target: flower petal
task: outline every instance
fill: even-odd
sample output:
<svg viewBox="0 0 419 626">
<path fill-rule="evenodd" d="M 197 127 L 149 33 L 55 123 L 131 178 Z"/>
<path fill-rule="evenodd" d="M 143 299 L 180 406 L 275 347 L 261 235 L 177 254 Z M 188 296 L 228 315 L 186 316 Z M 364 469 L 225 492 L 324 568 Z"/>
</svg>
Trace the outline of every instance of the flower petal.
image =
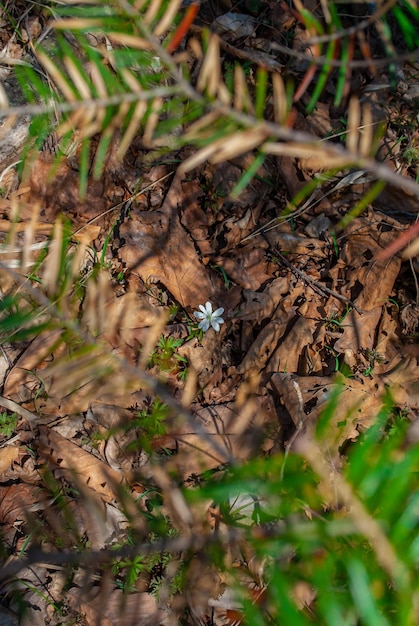
<svg viewBox="0 0 419 626">
<path fill-rule="evenodd" d="M 212 315 L 212 306 L 211 302 L 207 301 L 205 306 L 207 314 Z"/>
<path fill-rule="evenodd" d="M 203 330 L 203 332 L 206 332 L 208 329 L 210 324 L 208 320 L 209 319 L 204 319 L 198 324 L 198 328 Z"/>
<path fill-rule="evenodd" d="M 203 305 L 199 305 L 199 309 L 201 310 L 204 315 L 208 314 L 207 313 L 206 307 Z"/>
<path fill-rule="evenodd" d="M 213 313 L 213 317 L 216 317 L 221 316 L 224 311 L 224 309 L 225 308 L 221 307 L 219 308 L 215 311 Z"/>
<path fill-rule="evenodd" d="M 194 315 L 197 319 L 202 319 L 206 318 L 206 313 L 200 312 L 201 311 L 196 311 L 195 310 Z"/>
<path fill-rule="evenodd" d="M 212 319 L 211 322 L 211 324 L 214 330 L 218 332 L 220 330 L 220 326 L 217 320 L 216 319 Z"/>
</svg>

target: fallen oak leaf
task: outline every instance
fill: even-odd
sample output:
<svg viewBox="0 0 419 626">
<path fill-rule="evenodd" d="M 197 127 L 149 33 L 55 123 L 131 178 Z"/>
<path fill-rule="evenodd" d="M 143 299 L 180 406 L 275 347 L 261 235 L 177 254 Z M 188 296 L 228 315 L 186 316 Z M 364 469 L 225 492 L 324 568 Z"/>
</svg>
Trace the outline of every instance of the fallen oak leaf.
<svg viewBox="0 0 419 626">
<path fill-rule="evenodd" d="M 178 213 L 178 205 L 185 202 L 181 181 L 181 175 L 177 173 L 160 209 L 152 212 L 132 211 L 128 222 L 121 225 L 120 234 L 124 242 L 119 251 L 119 257 L 131 272 L 137 273 L 146 284 L 160 281 L 183 307 L 197 308 L 200 303 L 210 300 L 223 304 L 222 297 L 223 290 L 221 280 L 201 264 L 194 244 L 181 224 Z"/>
<path fill-rule="evenodd" d="M 118 488 L 124 480 L 121 473 L 110 468 L 107 464 L 46 426 L 40 426 L 40 441 L 39 454 L 55 467 L 51 467 L 52 470 L 57 469 L 64 474 L 70 480 L 79 480 L 102 497 L 104 501 L 110 503 L 118 497 Z"/>
</svg>

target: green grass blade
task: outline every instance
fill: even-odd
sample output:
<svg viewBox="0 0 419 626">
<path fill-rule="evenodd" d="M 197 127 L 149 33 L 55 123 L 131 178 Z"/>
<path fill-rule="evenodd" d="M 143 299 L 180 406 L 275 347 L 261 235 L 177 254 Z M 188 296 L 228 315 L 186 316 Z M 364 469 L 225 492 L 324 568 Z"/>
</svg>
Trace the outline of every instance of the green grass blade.
<svg viewBox="0 0 419 626">
<path fill-rule="evenodd" d="M 230 195 L 232 199 L 233 198 L 237 198 L 240 194 L 248 185 L 263 164 L 265 160 L 265 154 L 258 152 L 260 153 L 256 156 L 251 164 L 241 177 L 234 187 Z"/>
<path fill-rule="evenodd" d="M 391 626 L 391 624 L 383 615 L 380 611 L 376 601 L 371 590 L 371 583 L 365 565 L 356 559 L 350 559 L 347 565 L 350 581 L 350 587 L 352 595 L 354 599 L 354 603 L 359 612 L 365 626 Z"/>
<path fill-rule="evenodd" d="M 313 111 L 321 95 L 329 77 L 331 65 L 327 62 L 333 59 L 336 43 L 335 41 L 330 41 L 328 45 L 324 65 L 323 63 L 322 68 L 311 98 L 307 106 L 307 112 L 310 113 Z"/>
<path fill-rule="evenodd" d="M 267 96 L 268 75 L 266 70 L 261 68 L 257 70 L 256 83 L 255 110 L 256 117 L 263 120 L 265 108 Z"/>
<path fill-rule="evenodd" d="M 347 215 L 343 217 L 340 221 L 337 226 L 338 229 L 343 229 L 346 227 L 368 207 L 379 195 L 386 185 L 386 181 L 380 180 L 375 182 L 375 183 L 371 188 L 359 202 L 349 211 Z"/>
</svg>

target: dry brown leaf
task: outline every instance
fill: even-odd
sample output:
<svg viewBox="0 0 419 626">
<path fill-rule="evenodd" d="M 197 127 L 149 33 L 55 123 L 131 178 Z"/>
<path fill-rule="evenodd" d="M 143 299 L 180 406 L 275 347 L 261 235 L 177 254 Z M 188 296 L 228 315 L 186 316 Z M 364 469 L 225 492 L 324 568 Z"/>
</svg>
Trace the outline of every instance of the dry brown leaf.
<svg viewBox="0 0 419 626">
<path fill-rule="evenodd" d="M 322 445 L 333 456 L 338 453 L 339 447 L 348 439 L 356 439 L 358 435 L 357 427 L 366 428 L 373 423 L 383 403 L 385 387 L 378 377 L 357 379 L 336 379 L 318 376 L 300 377 L 290 374 L 276 373 L 271 378 L 271 382 L 293 421 L 296 426 L 303 424 L 306 428 L 314 429 L 321 413 L 326 409 L 331 396 L 338 386 L 340 391 L 339 400 L 327 429 L 322 438 Z"/>
<path fill-rule="evenodd" d="M 256 323 L 260 323 L 266 319 L 270 319 L 283 298 L 284 294 L 289 291 L 289 281 L 288 277 L 280 277 L 271 281 L 262 292 L 251 290 L 243 290 L 243 294 L 245 299 L 245 303 L 241 305 L 235 315 L 235 317 L 241 320 L 251 320 Z"/>
<path fill-rule="evenodd" d="M 360 349 L 367 349 L 372 350 L 375 344 L 376 330 L 382 315 L 382 307 L 378 306 L 360 314 L 353 310 L 346 316 L 341 325 L 343 332 L 341 336 L 334 344 L 334 348 L 337 353 L 344 353 L 348 350 L 356 351 Z"/>
<path fill-rule="evenodd" d="M 19 479 L 29 484 L 39 484 L 40 477 L 35 457 L 29 452 L 25 445 L 24 432 L 20 431 L 22 441 L 20 446 L 7 446 L 1 450 L 0 455 L 1 463 L 0 482 L 6 482 L 10 480 L 16 481 Z"/>
<path fill-rule="evenodd" d="M 40 446 L 39 453 L 53 466 L 50 468 L 64 474 L 69 481 L 83 484 L 96 492 L 106 502 L 111 502 L 118 497 L 118 488 L 122 481 L 121 473 L 113 470 L 105 463 L 92 455 L 46 426 L 40 426 Z"/>
<path fill-rule="evenodd" d="M 18 459 L 20 450 L 20 446 L 14 446 L 10 445 L 2 448 L 0 454 L 0 483 L 7 481 L 10 477 L 9 475 L 12 464 Z"/>
<path fill-rule="evenodd" d="M 158 608 L 156 600 L 152 594 L 143 592 L 127 594 L 113 586 L 106 584 L 103 577 L 101 587 L 94 587 L 87 592 L 82 589 L 71 589 L 68 595 L 69 601 L 74 610 L 82 613 L 87 620 L 88 624 L 101 624 L 101 626 L 112 626 L 116 624 L 120 626 L 164 626 L 166 613 L 163 609 Z"/>
<path fill-rule="evenodd" d="M 390 363 L 390 369 L 382 376 L 383 381 L 389 386 L 390 392 L 393 399 L 397 405 L 403 408 L 408 407 L 416 410 L 419 406 L 419 369 L 416 357 L 402 358 L 398 355 L 395 359 L 396 363 L 392 368 Z"/>
<path fill-rule="evenodd" d="M 78 355 L 77 359 L 69 358 L 69 346 L 61 341 L 62 330 L 46 331 L 32 341 L 10 372 L 5 381 L 4 395 L 26 408 L 33 410 L 41 416 L 57 416 L 72 415 L 88 410 L 91 401 L 111 402 L 122 407 L 132 406 L 135 394 L 139 391 L 138 380 L 129 377 L 120 369 L 118 359 L 107 344 L 98 342 L 94 349 Z"/>
<path fill-rule="evenodd" d="M 313 340 L 313 335 L 317 325 L 317 321 L 312 319 L 307 319 L 303 317 L 299 317 L 285 338 L 274 352 L 269 363 L 268 370 L 275 372 L 282 371 L 290 373 L 296 373 L 299 369 L 299 364 L 302 357 L 304 348 L 310 345 Z"/>
<path fill-rule="evenodd" d="M 231 12 L 227 12 L 217 17 L 213 22 L 212 27 L 215 32 L 228 40 L 232 39 L 245 38 L 254 36 L 257 24 L 254 18 L 249 15 Z"/>
<path fill-rule="evenodd" d="M 237 369 L 238 374 L 250 373 L 259 374 L 267 365 L 272 355 L 278 347 L 279 342 L 286 332 L 288 324 L 295 314 L 296 308 L 293 304 L 298 296 L 304 290 L 304 285 L 300 282 L 290 291 L 292 292 L 282 299 L 280 305 L 275 310 L 273 319 L 265 326 L 261 330 L 252 344 L 242 362 Z"/>
<path fill-rule="evenodd" d="M 222 350 L 223 340 L 225 336 L 225 328 L 221 327 L 220 333 L 212 332 L 205 333 L 200 343 L 197 339 L 189 341 L 178 349 L 178 354 L 188 359 L 189 364 L 198 375 L 198 385 L 203 391 L 205 399 L 208 399 L 212 390 L 220 381 L 222 377 Z"/>
<path fill-rule="evenodd" d="M 118 254 L 130 271 L 138 273 L 146 284 L 160 282 L 169 290 L 172 295 L 183 307 L 196 308 L 201 304 L 209 300 L 218 302 L 216 294 L 221 291 L 221 281 L 201 264 L 194 245 L 180 224 L 177 207 L 183 202 L 181 179 L 177 174 L 160 210 L 150 213 L 133 211 L 128 222 L 121 225 L 120 232 L 125 242 Z"/>
<path fill-rule="evenodd" d="M 374 211 L 370 210 L 366 215 L 359 218 L 350 224 L 345 231 L 346 241 L 341 252 L 341 256 L 332 273 L 336 281 L 336 272 L 344 272 L 346 296 L 354 298 L 350 290 L 356 290 L 357 296 L 354 301 L 361 310 L 369 310 L 378 306 L 382 306 L 391 294 L 394 284 L 400 269 L 401 260 L 394 256 L 389 262 L 375 260 L 376 255 L 394 239 L 394 233 L 391 227 L 397 227 L 398 223 L 390 218 L 378 216 Z"/>
<path fill-rule="evenodd" d="M 252 457 L 257 451 L 263 437 L 263 424 L 266 418 L 263 408 L 265 404 L 262 397 L 256 396 L 252 402 L 241 410 L 233 403 L 222 404 L 198 409 L 194 415 L 198 426 L 196 430 L 191 429 L 188 425 L 181 425 L 177 431 L 171 433 L 178 443 L 178 453 L 172 460 L 180 474 L 185 478 L 193 474 L 198 474 L 207 469 L 216 467 L 233 459 L 238 460 L 246 460 Z"/>
<path fill-rule="evenodd" d="M 265 367 L 276 348 L 278 343 L 285 333 L 288 324 L 295 312 L 295 308 L 287 310 L 287 312 L 283 311 L 281 317 L 271 321 L 260 331 L 237 370 L 239 374 L 255 373 L 259 372 Z"/>
<path fill-rule="evenodd" d="M 284 254 L 289 252 L 289 255 L 300 255 L 302 258 L 307 257 L 321 259 L 326 257 L 328 253 L 328 244 L 321 240 L 311 237 L 307 237 L 292 232 L 290 228 L 285 225 L 279 228 L 274 230 L 268 234 L 268 238 L 273 241 L 275 246 Z"/>
<path fill-rule="evenodd" d="M 98 279 L 87 283 L 86 294 L 83 304 L 83 321 L 93 336 L 103 335 L 111 342 L 115 342 L 118 334 L 122 336 L 124 342 L 129 343 L 133 340 L 130 331 L 139 328 L 150 326 L 158 322 L 166 310 L 165 307 L 153 307 L 144 294 L 137 294 L 132 291 L 125 293 L 118 297 L 112 288 L 108 272 L 104 271 L 99 274 Z"/>
<path fill-rule="evenodd" d="M 60 353 L 65 352 L 65 348 L 62 344 L 59 349 L 54 349 L 62 334 L 62 330 L 54 330 L 42 334 L 33 340 L 15 364 L 6 378 L 3 395 L 30 409 L 34 407 L 33 402 L 36 392 L 43 387 L 48 394 L 49 388 L 45 389 L 46 381 L 44 380 L 41 372 L 46 368 L 47 362 L 51 357 L 53 351 L 58 357 Z M 42 404 L 41 397 L 39 402 Z"/>
<path fill-rule="evenodd" d="M 126 517 L 115 507 L 107 503 L 99 502 L 96 498 L 92 498 L 91 492 L 86 488 L 80 492 L 79 500 L 68 500 L 66 504 L 66 514 L 71 521 L 71 526 L 75 535 L 81 537 L 86 537 L 92 550 L 101 550 L 109 546 L 116 536 L 120 537 L 123 530 L 127 528 L 128 523 Z M 46 515 L 48 522 L 50 519 L 49 510 Z M 58 515 L 55 511 L 52 515 Z"/>
<path fill-rule="evenodd" d="M 13 526 L 21 521 L 25 522 L 28 518 L 28 512 L 35 511 L 45 508 L 47 504 L 42 498 L 40 494 L 39 486 L 30 485 L 20 482 L 7 486 L 0 486 L 0 517 L 2 524 Z"/>
<path fill-rule="evenodd" d="M 271 272 L 268 272 L 268 264 L 265 251 L 257 247 L 253 243 L 230 251 L 228 256 L 216 257 L 211 261 L 222 267 L 230 279 L 245 289 L 257 290 L 265 282 L 272 278 Z"/>
</svg>

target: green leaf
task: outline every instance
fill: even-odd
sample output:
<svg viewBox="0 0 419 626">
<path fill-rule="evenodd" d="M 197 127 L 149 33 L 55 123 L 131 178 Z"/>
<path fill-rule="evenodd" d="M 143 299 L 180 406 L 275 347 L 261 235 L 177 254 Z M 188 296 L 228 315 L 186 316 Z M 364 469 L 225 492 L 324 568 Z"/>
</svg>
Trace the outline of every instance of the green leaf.
<svg viewBox="0 0 419 626">
<path fill-rule="evenodd" d="M 351 223 L 357 217 L 378 197 L 381 192 L 387 185 L 386 181 L 382 180 L 377 180 L 372 186 L 360 201 L 341 219 L 337 226 L 338 229 L 343 229 Z"/>
<path fill-rule="evenodd" d="M 237 198 L 244 189 L 248 186 L 250 182 L 257 173 L 264 162 L 266 157 L 265 153 L 259 152 L 245 172 L 242 175 L 234 187 L 230 194 L 231 199 Z"/>
<path fill-rule="evenodd" d="M 327 50 L 325 57 L 326 59 L 321 69 L 320 74 L 315 85 L 314 91 L 306 108 L 308 113 L 312 113 L 315 108 L 329 77 L 331 66 L 328 62 L 333 59 L 336 43 L 333 39 L 328 45 Z"/>
<path fill-rule="evenodd" d="M 255 89 L 256 93 L 255 102 L 255 114 L 257 118 L 262 119 L 264 115 L 267 97 L 268 75 L 267 71 L 265 69 L 259 68 L 257 72 L 256 79 L 256 85 Z"/>
<path fill-rule="evenodd" d="M 351 592 L 354 599 L 354 603 L 362 619 L 366 626 L 392 626 L 391 622 L 387 620 L 380 610 L 378 604 L 371 591 L 372 587 L 368 573 L 364 564 L 358 560 L 354 559 L 349 559 L 347 563 L 347 567 L 349 575 Z"/>
<path fill-rule="evenodd" d="M 343 98 L 345 87 L 347 83 L 348 77 L 348 63 L 349 45 L 349 41 L 347 38 L 342 40 L 342 52 L 340 60 L 341 60 L 342 64 L 338 71 L 338 77 L 335 96 L 334 101 L 334 106 L 339 106 Z"/>
</svg>

